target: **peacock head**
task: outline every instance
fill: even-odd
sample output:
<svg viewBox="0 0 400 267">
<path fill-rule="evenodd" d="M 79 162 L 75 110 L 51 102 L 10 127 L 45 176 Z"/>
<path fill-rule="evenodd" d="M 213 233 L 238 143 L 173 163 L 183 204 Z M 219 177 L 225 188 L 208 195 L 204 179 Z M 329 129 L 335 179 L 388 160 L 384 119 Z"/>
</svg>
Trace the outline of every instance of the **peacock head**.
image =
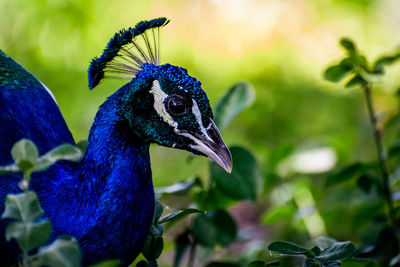
<svg viewBox="0 0 400 267">
<path fill-rule="evenodd" d="M 187 73 L 186 69 L 169 64 L 159 65 L 159 29 L 169 22 L 165 17 L 141 22 L 134 27 L 115 34 L 108 44 L 101 56 L 92 60 L 89 69 L 89 88 L 93 89 L 105 77 L 122 78 L 127 78 L 131 80 L 118 90 L 119 103 L 118 116 L 139 138 L 148 143 L 156 143 L 164 146 L 181 149 L 209 157 L 226 171 L 231 173 L 232 167 L 232 158 L 229 150 L 223 141 L 220 133 L 213 120 L 213 113 L 206 94 L 201 87 L 201 83 Z"/>
</svg>

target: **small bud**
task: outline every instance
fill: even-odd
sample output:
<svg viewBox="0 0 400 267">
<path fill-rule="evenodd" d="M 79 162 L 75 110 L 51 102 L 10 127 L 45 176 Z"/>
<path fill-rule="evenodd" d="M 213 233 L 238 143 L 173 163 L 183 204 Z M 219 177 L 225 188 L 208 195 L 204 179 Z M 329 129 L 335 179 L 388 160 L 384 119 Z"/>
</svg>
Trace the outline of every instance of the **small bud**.
<svg viewBox="0 0 400 267">
<path fill-rule="evenodd" d="M 29 186 L 29 185 L 28 181 L 24 179 L 25 180 L 21 180 L 19 183 L 19 186 L 21 190 L 27 190 Z"/>
</svg>

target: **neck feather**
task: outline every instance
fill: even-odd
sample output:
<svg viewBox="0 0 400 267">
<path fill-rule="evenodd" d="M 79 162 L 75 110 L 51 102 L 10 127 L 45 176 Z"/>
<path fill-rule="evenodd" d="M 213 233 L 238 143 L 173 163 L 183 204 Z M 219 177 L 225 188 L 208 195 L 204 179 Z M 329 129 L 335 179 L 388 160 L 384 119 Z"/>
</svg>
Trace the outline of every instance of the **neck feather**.
<svg viewBox="0 0 400 267">
<path fill-rule="evenodd" d="M 52 183 L 54 197 L 46 198 L 52 203 L 43 203 L 45 210 L 54 209 L 54 212 L 50 212 L 56 233 L 71 234 L 79 238 L 88 233 L 90 229 L 100 224 L 109 225 L 109 230 L 123 224 L 125 220 L 141 223 L 147 228 L 150 224 L 154 206 L 154 191 L 152 183 L 149 152 L 149 144 L 143 142 L 125 125 L 118 120 L 118 102 L 110 97 L 99 109 L 89 135 L 88 145 L 84 157 L 81 162 L 75 165 L 65 164 L 65 168 L 57 168 L 58 177 L 65 177 Z M 119 235 L 121 229 L 116 229 L 114 234 Z M 147 218 L 138 218 L 145 215 Z M 67 174 L 59 173 L 63 171 Z M 147 211 L 142 213 L 137 211 Z"/>
</svg>

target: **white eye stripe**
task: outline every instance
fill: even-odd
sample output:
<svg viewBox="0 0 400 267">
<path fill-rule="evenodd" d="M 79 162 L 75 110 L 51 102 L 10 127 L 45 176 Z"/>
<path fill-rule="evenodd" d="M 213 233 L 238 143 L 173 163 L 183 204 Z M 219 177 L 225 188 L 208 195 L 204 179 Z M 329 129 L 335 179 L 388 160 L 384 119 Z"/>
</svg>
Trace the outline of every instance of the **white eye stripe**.
<svg viewBox="0 0 400 267">
<path fill-rule="evenodd" d="M 167 123 L 174 128 L 175 132 L 179 132 L 178 128 L 178 124 L 171 116 L 166 109 L 164 104 L 165 100 L 170 96 L 162 90 L 158 80 L 154 80 L 152 86 L 151 90 L 149 91 L 154 97 L 154 104 L 153 106 L 159 116 Z M 201 132 L 205 137 L 211 141 L 214 141 L 208 136 L 206 128 L 203 125 L 201 112 L 196 101 L 192 99 L 193 104 L 192 107 L 192 113 L 195 117 L 196 121 L 199 126 Z M 212 125 L 210 124 L 207 129 Z"/>
<path fill-rule="evenodd" d="M 173 120 L 173 119 L 167 111 L 165 107 L 164 102 L 168 97 L 168 95 L 162 90 L 158 81 L 159 80 L 154 80 L 152 86 L 151 90 L 149 91 L 154 97 L 154 108 L 158 114 L 162 119 L 176 130 L 178 125 L 176 121 Z"/>
</svg>

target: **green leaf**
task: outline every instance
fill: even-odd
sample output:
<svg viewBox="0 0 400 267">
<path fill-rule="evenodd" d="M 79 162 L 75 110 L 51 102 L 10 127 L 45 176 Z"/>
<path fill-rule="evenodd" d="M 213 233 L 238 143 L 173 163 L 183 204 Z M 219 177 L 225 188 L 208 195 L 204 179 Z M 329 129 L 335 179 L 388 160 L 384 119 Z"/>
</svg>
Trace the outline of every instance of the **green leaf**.
<svg viewBox="0 0 400 267">
<path fill-rule="evenodd" d="M 189 231 L 185 231 L 185 232 L 179 235 L 175 240 L 175 253 L 173 266 L 176 267 L 180 266 L 180 264 L 182 261 L 191 244 L 189 237 Z"/>
<path fill-rule="evenodd" d="M 255 98 L 255 94 L 253 88 L 249 83 L 241 82 L 235 85 L 220 99 L 216 105 L 214 115 L 214 121 L 220 131 L 223 131 L 236 116 L 242 111 L 253 103 Z"/>
<path fill-rule="evenodd" d="M 39 201 L 35 192 L 31 191 L 28 191 L 23 193 L 17 194 L 11 194 L 7 195 L 5 205 L 5 210 L 3 214 L 2 213 L 2 218 L 8 218 L 15 219 L 19 221 L 32 222 L 36 220 L 41 217 L 44 213 L 40 205 Z"/>
<path fill-rule="evenodd" d="M 366 174 L 362 174 L 357 180 L 357 185 L 360 190 L 366 193 L 371 193 L 374 187 L 375 188 L 380 188 L 380 182 L 378 177 L 369 173 L 364 173 Z"/>
<path fill-rule="evenodd" d="M 146 240 L 143 248 L 142 251 L 143 256 L 149 261 L 151 261 L 155 260 L 160 256 L 163 249 L 163 241 L 162 237 L 158 236 L 151 236 L 149 235 Z"/>
<path fill-rule="evenodd" d="M 376 261 L 369 259 L 364 259 L 354 258 L 350 258 L 352 259 L 348 259 L 344 260 L 340 266 L 343 267 L 378 267 L 378 265 Z"/>
<path fill-rule="evenodd" d="M 194 219 L 192 223 L 192 227 L 193 235 L 196 241 L 202 245 L 206 247 L 214 247 L 216 243 L 217 237 L 216 229 L 213 222 L 211 218 L 205 214 L 198 214 Z"/>
<path fill-rule="evenodd" d="M 58 161 L 63 160 L 74 161 L 78 161 L 82 158 L 83 154 L 82 154 L 81 150 L 74 146 L 69 144 L 65 144 L 57 147 L 48 152 L 41 157 L 39 159 L 35 168 L 35 171 L 43 171 L 50 167 L 53 164 Z"/>
<path fill-rule="evenodd" d="M 357 50 L 355 45 L 353 41 L 350 38 L 344 37 L 340 40 L 340 43 L 345 50 L 351 55 L 357 54 Z"/>
<path fill-rule="evenodd" d="M 269 251 L 277 252 L 281 254 L 290 255 L 305 255 L 309 257 L 314 258 L 315 256 L 314 252 L 310 250 L 296 244 L 286 241 L 278 241 L 271 243 L 268 247 Z"/>
<path fill-rule="evenodd" d="M 42 265 L 46 266 L 69 267 L 77 267 L 81 266 L 81 254 L 79 248 L 78 243 L 76 239 L 72 237 L 61 237 L 56 240 L 51 244 L 47 246 L 40 248 L 37 257 L 41 260 Z"/>
<path fill-rule="evenodd" d="M 233 262 L 222 262 L 214 261 L 209 263 L 205 266 L 208 267 L 241 267 L 241 264 L 240 264 Z"/>
<path fill-rule="evenodd" d="M 216 210 L 218 211 L 213 211 L 208 213 L 207 216 L 211 217 L 213 223 L 215 228 L 216 238 L 216 242 L 222 245 L 223 246 L 227 246 L 236 239 L 237 235 L 237 228 L 236 223 L 232 217 L 227 211 L 223 210 Z"/>
<path fill-rule="evenodd" d="M 272 266 L 280 266 L 280 261 L 279 260 L 276 260 L 266 263 L 265 267 Z"/>
<path fill-rule="evenodd" d="M 373 67 L 374 72 L 383 73 L 384 69 L 384 67 L 390 65 L 394 63 L 398 60 L 400 59 L 400 53 L 396 53 L 396 54 L 388 56 L 383 56 L 377 59 L 374 64 L 374 69 Z"/>
<path fill-rule="evenodd" d="M 179 195 L 183 195 L 188 193 L 193 187 L 197 186 L 201 187 L 203 185 L 202 184 L 201 180 L 197 177 L 196 178 L 192 178 L 185 181 L 176 183 L 170 186 L 157 188 L 155 190 L 157 197 L 158 198 L 159 198 L 166 194 Z"/>
<path fill-rule="evenodd" d="M 282 220 L 290 220 L 296 213 L 297 209 L 291 205 L 285 205 L 279 206 L 274 208 L 274 209 L 268 211 L 268 213 L 263 217 L 262 222 L 265 224 L 272 224 Z"/>
<path fill-rule="evenodd" d="M 158 223 L 161 224 L 167 222 L 174 222 L 181 219 L 186 216 L 193 213 L 203 213 L 203 211 L 196 209 L 190 208 L 188 209 L 184 209 L 176 211 L 173 212 L 159 219 Z"/>
<path fill-rule="evenodd" d="M 353 66 L 351 65 L 343 64 L 342 62 L 337 65 L 332 66 L 326 69 L 324 73 L 324 78 L 329 81 L 334 82 L 338 82 L 342 80 L 353 68 Z"/>
<path fill-rule="evenodd" d="M 304 260 L 303 267 L 317 267 L 316 262 L 315 264 L 315 259 L 313 258 L 307 258 Z"/>
<path fill-rule="evenodd" d="M 155 207 L 153 219 L 153 224 L 157 224 L 159 219 L 161 216 L 163 212 L 163 208 L 162 204 L 158 201 L 155 202 Z"/>
<path fill-rule="evenodd" d="M 362 78 L 364 80 L 370 83 L 380 82 L 382 79 L 382 75 L 379 73 L 373 73 L 361 68 L 359 70 L 358 68 L 358 73 Z"/>
<path fill-rule="evenodd" d="M 265 267 L 266 265 L 267 264 L 263 261 L 259 260 L 255 261 L 253 261 L 248 264 L 247 267 Z"/>
<path fill-rule="evenodd" d="M 285 159 L 289 157 L 294 152 L 295 148 L 293 144 L 285 144 L 272 151 L 271 152 L 268 157 L 268 167 L 272 169 L 275 169 L 278 165 L 281 162 Z"/>
<path fill-rule="evenodd" d="M 26 171 L 32 169 L 35 165 L 37 160 L 39 156 L 39 153 L 36 147 L 33 142 L 27 139 L 21 139 L 21 140 L 14 144 L 14 145 L 11 150 L 11 153 L 12 157 L 17 165 L 24 171 Z"/>
<path fill-rule="evenodd" d="M 49 220 L 45 220 L 40 222 L 14 222 L 9 224 L 6 229 L 6 237 L 7 241 L 14 239 L 16 240 L 19 246 L 23 251 L 28 252 L 46 243 L 50 236 L 51 229 L 51 225 Z"/>
<path fill-rule="evenodd" d="M 321 251 L 321 250 L 318 246 L 314 246 L 311 250 L 316 256 L 320 255 Z"/>
<path fill-rule="evenodd" d="M 20 160 L 17 165 L 18 165 L 18 168 L 23 171 L 29 171 L 33 169 L 34 167 L 34 163 L 30 161 L 23 159 L 24 160 Z"/>
<path fill-rule="evenodd" d="M 325 236 L 320 236 L 316 238 L 314 242 L 317 246 L 323 249 L 325 249 L 331 246 L 337 242 L 335 239 Z"/>
<path fill-rule="evenodd" d="M 325 182 L 325 186 L 330 186 L 338 184 L 342 182 L 344 182 L 353 178 L 359 175 L 369 169 L 371 166 L 366 164 L 357 162 L 347 166 L 338 171 L 337 171 L 333 174 L 327 177 Z"/>
<path fill-rule="evenodd" d="M 350 88 L 356 86 L 362 86 L 366 84 L 368 82 L 366 81 L 358 74 L 356 74 L 353 78 L 348 81 L 345 86 L 346 88 Z"/>
<path fill-rule="evenodd" d="M 164 232 L 164 226 L 159 224 L 156 224 L 151 226 L 149 234 L 152 236 L 162 236 L 162 235 Z"/>
<path fill-rule="evenodd" d="M 216 184 L 224 193 L 237 200 L 243 200 L 247 199 L 254 200 L 261 192 L 263 188 L 263 179 L 256 161 L 253 155 L 249 151 L 241 147 L 235 146 L 230 148 L 233 160 L 233 168 L 231 174 L 227 173 L 214 163 L 210 162 L 211 176 Z"/>
<path fill-rule="evenodd" d="M 107 261 L 103 261 L 99 263 L 92 265 L 89 266 L 91 267 L 116 267 L 120 266 L 120 260 L 105 260 Z"/>
<path fill-rule="evenodd" d="M 199 208 L 199 209 L 208 211 L 213 210 L 220 209 L 224 209 L 226 208 L 233 203 L 237 201 L 236 200 L 225 193 L 217 186 L 213 187 L 207 191 L 203 190 L 199 192 L 194 196 L 196 204 Z"/>
<path fill-rule="evenodd" d="M 14 173 L 19 172 L 20 172 L 20 171 L 19 167 L 15 164 L 11 164 L 13 165 L 1 166 L 0 167 L 0 174 Z"/>
<path fill-rule="evenodd" d="M 322 261 L 332 261 L 343 260 L 353 255 L 356 250 L 356 247 L 349 241 L 345 241 L 347 242 L 337 242 L 322 251 L 320 255 L 316 257 L 318 259 Z"/>
<path fill-rule="evenodd" d="M 86 139 L 82 139 L 84 140 L 80 140 L 76 145 L 76 147 L 80 149 L 82 154 L 84 154 L 85 153 L 88 142 L 88 140 Z"/>
</svg>

